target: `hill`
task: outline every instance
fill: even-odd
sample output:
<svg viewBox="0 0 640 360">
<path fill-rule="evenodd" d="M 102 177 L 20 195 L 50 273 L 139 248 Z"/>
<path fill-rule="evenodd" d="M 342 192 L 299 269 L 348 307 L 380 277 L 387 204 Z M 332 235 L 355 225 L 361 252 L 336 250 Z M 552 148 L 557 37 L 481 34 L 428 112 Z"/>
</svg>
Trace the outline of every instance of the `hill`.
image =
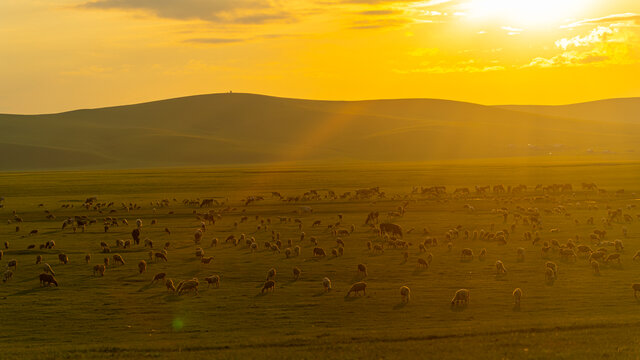
<svg viewBox="0 0 640 360">
<path fill-rule="evenodd" d="M 513 156 L 586 155 L 591 151 L 632 154 L 640 143 L 640 122 L 630 122 L 628 117 L 580 117 L 581 112 L 554 113 L 525 107 L 493 107 L 461 102 L 429 99 L 411 99 L 356 101 L 318 101 L 281 98 L 250 94 L 210 94 L 171 99 L 140 104 L 39 115 L 0 115 L 0 170 L 24 170 L 185 166 L 310 161 L 413 161 L 507 157 Z M 604 105 L 594 102 L 596 108 Z M 588 115 L 596 112 L 584 110 Z"/>
</svg>

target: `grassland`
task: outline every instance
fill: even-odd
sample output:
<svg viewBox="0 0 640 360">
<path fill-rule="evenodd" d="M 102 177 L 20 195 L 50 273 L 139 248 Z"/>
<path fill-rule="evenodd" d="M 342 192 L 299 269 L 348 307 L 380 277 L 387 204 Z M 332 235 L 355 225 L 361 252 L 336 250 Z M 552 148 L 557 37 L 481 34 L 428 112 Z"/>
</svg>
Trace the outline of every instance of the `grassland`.
<svg viewBox="0 0 640 360">
<path fill-rule="evenodd" d="M 634 299 L 631 283 L 640 281 L 640 264 L 630 259 L 640 247 L 640 233 L 638 199 L 640 162 L 588 163 L 573 160 L 544 162 L 511 161 L 463 162 L 415 164 L 293 167 L 284 165 L 216 168 L 23 173 L 0 173 L 0 195 L 5 197 L 1 214 L 0 243 L 10 242 L 0 265 L 3 269 L 10 258 L 19 260 L 14 278 L 0 285 L 0 359 L 175 358 L 386 358 L 419 357 L 443 359 L 478 358 L 584 359 L 589 358 L 638 358 L 640 354 L 640 303 Z M 542 241 L 556 239 L 563 243 L 579 234 L 583 244 L 594 229 L 607 229 L 607 241 L 621 239 L 626 243 L 621 265 L 602 265 L 601 276 L 594 276 L 587 261 L 581 258 L 575 263 L 561 262 L 556 252 L 550 257 L 560 265 L 559 278 L 552 286 L 545 283 L 540 248 L 520 239 L 531 228 L 518 224 L 506 247 L 489 241 L 455 239 L 451 253 L 445 244 L 444 233 L 458 225 L 467 230 L 500 230 L 514 223 L 511 217 L 506 225 L 493 209 L 504 207 L 513 212 L 517 206 L 541 209 Z M 290 258 L 263 249 L 262 243 L 271 240 L 271 231 L 257 230 L 256 217 L 272 220 L 272 229 L 297 244 L 301 233 L 295 222 L 280 224 L 277 217 L 300 218 L 307 237 L 316 236 L 322 248 L 331 249 L 337 244 L 325 225 L 337 222 L 342 213 L 344 226 L 356 225 L 355 233 L 345 238 L 344 256 L 313 259 L 309 240 L 301 241 L 302 256 Z M 367 212 L 380 211 L 381 220 L 407 200 L 406 215 L 392 220 L 406 230 L 416 228 L 404 238 L 412 244 L 406 264 L 399 249 L 387 248 L 382 256 L 369 253 L 365 243 L 382 241 L 364 223 Z M 204 233 L 205 254 L 215 256 L 212 264 L 203 264 L 195 257 L 193 235 L 200 222 L 193 212 L 206 210 L 182 205 L 182 199 L 215 198 L 234 207 Z M 114 249 L 116 239 L 129 239 L 135 218 L 143 219 L 143 237 L 152 239 L 158 249 L 169 240 L 168 263 L 149 263 L 148 273 L 138 274 L 136 264 L 149 256 L 142 245 L 128 249 Z M 330 189 L 338 193 L 380 185 L 387 198 L 374 200 L 327 199 L 290 203 L 271 198 L 271 190 L 294 197 L 312 189 Z M 488 184 L 520 185 L 529 185 L 528 193 L 517 195 L 451 197 L 452 188 Z M 153 274 L 164 271 L 174 280 L 201 278 L 200 294 L 170 294 L 162 284 L 150 284 Z M 109 266 L 104 277 L 92 276 L 92 264 L 102 263 L 101 240 L 126 259 L 126 266 Z M 440 245 L 429 249 L 435 259 L 428 270 L 417 270 L 418 243 L 424 241 L 423 227 L 440 240 Z M 225 244 L 209 249 L 210 239 L 242 234 L 255 237 L 261 249 L 253 254 L 246 246 Z M 356 270 L 357 263 L 365 263 L 369 270 L 367 296 L 345 298 L 349 285 L 361 279 Z M 43 267 L 34 263 L 38 253 L 54 268 L 60 287 L 40 287 L 37 278 Z M 84 231 L 60 230 L 64 218 L 82 214 L 99 220 Z M 446 185 L 450 196 L 441 200 L 409 194 L 414 186 Z M 632 215 L 635 221 L 605 228 L 598 220 L 607 215 L 607 207 Z M 458 288 L 471 289 L 471 304 L 462 311 L 452 311 L 448 302 Z M 114 202 L 115 213 L 81 209 L 81 205 L 88 196 L 97 196 L 100 202 Z M 546 194 L 533 190 L 536 184 L 572 183 L 574 192 Z M 487 249 L 487 260 L 461 263 L 458 256 L 463 248 Z M 259 294 L 268 268 L 278 269 L 276 292 Z M 103 230 L 102 219 L 110 215 L 128 219 L 130 224 Z M 202 287 L 203 277 L 218 273 L 222 279 L 220 289 Z M 412 288 L 412 302 L 403 306 L 398 292 L 402 284 Z M 494 261 L 502 259 L 510 273 L 502 279 L 495 276 Z M 524 291 L 521 309 L 514 309 L 511 293 L 516 286 Z M 53 250 L 26 249 L 29 244 L 40 244 L 53 239 L 57 245 Z M 580 190 L 581 182 L 594 182 L 607 193 Z M 320 280 L 327 275 L 333 282 L 334 290 L 324 294 Z M 244 207 L 242 199 L 254 194 L 266 198 Z M 516 247 L 526 248 L 526 261 L 516 263 Z M 57 262 L 57 253 L 67 253 L 71 262 L 65 266 Z M 125 212 L 119 203 L 139 204 L 142 209 Z M 304 271 L 300 279 L 295 282 L 290 270 L 296 265 Z M 299 205 L 312 206 L 313 214 L 296 214 Z M 24 219 L 16 234 L 12 210 Z M 562 204 L 570 215 L 546 213 Z M 170 207 L 159 208 L 154 203 L 169 198 Z M 50 210 L 57 219 L 47 221 L 44 210 Z M 91 266 L 84 263 L 86 253 L 92 254 Z M 250 221 L 233 226 L 245 214 Z M 314 220 L 322 220 L 322 227 L 310 227 Z M 585 224 L 588 217 L 595 217 L 596 225 Z M 465 211 L 463 204 L 471 204 L 476 211 Z M 33 228 L 40 230 L 36 236 L 27 235 Z"/>
</svg>

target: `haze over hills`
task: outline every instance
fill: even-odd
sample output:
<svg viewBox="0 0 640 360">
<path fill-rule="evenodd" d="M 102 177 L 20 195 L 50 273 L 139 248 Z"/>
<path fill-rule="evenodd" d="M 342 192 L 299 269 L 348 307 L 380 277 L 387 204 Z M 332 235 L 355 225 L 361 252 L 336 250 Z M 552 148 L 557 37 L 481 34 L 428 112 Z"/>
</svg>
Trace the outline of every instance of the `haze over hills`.
<svg viewBox="0 0 640 360">
<path fill-rule="evenodd" d="M 618 99 L 557 107 L 535 106 L 508 106 L 494 107 L 446 100 L 414 99 L 356 101 L 322 101 L 291 99 L 249 94 L 226 94 L 192 96 L 139 104 L 42 115 L 0 115 L 0 170 L 24 170 L 182 166 L 261 163 L 291 161 L 417 161 L 523 156 L 576 155 L 588 156 L 593 153 L 635 154 L 640 144 L 640 123 L 635 116 L 640 110 L 640 99 Z"/>
</svg>

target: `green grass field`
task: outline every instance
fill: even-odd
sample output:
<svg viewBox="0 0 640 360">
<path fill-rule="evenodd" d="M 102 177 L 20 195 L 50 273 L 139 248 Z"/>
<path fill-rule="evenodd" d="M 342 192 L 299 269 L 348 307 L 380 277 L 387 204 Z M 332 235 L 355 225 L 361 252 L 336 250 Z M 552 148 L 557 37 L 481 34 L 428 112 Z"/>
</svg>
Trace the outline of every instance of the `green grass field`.
<svg viewBox="0 0 640 360">
<path fill-rule="evenodd" d="M 640 182 L 640 162 L 524 162 L 516 159 L 508 161 L 346 166 L 273 166 L 0 174 L 0 195 L 5 197 L 0 214 L 0 243 L 10 243 L 0 263 L 3 272 L 11 258 L 19 262 L 13 278 L 0 285 L 0 359 L 187 358 L 386 358 L 421 357 L 439 359 L 484 358 L 579 359 L 583 358 L 640 358 L 640 302 L 635 300 L 631 284 L 640 281 L 640 263 L 631 260 L 640 247 Z M 588 238 L 595 228 L 608 231 L 604 241 L 624 240 L 621 265 L 601 264 L 601 276 L 595 276 L 588 261 L 580 256 L 575 263 L 562 261 L 556 251 L 549 258 L 559 264 L 559 277 L 553 285 L 545 283 L 541 246 L 522 240 L 524 232 L 533 230 L 520 222 L 504 247 L 492 241 L 462 239 L 463 230 L 499 231 L 512 225 L 517 206 L 540 209 L 542 228 L 538 231 L 543 241 L 558 240 L 562 245 L 578 234 L 580 243 L 595 247 Z M 380 256 L 367 250 L 366 242 L 384 242 L 364 222 L 369 211 L 379 211 L 381 222 L 407 200 L 406 214 L 391 221 L 402 226 L 410 244 L 408 261 L 404 263 L 403 250 L 387 247 Z M 204 209 L 183 205 L 183 199 L 214 198 L 233 208 L 205 231 L 202 246 L 214 262 L 203 265 L 195 255 L 194 233 L 201 223 L 193 211 L 221 210 L 225 205 Z M 291 203 L 272 198 L 271 191 L 294 197 L 310 190 L 343 192 L 380 185 L 387 198 L 374 200 L 324 199 Z M 115 248 L 116 239 L 128 239 L 137 219 L 143 219 L 142 238 L 152 239 L 157 252 L 169 241 L 168 262 L 149 262 L 148 248 L 139 245 L 128 249 Z M 528 185 L 529 191 L 516 195 L 452 197 L 453 188 L 492 184 Z M 174 295 L 161 284 L 150 284 L 154 273 L 165 272 L 175 281 L 200 278 L 199 294 Z M 264 241 L 271 241 L 271 229 L 302 247 L 302 256 L 290 258 L 263 248 Z M 337 243 L 326 226 L 338 221 L 338 214 L 343 214 L 342 228 L 356 227 L 354 234 L 344 236 L 344 256 L 330 256 Z M 424 227 L 440 244 L 427 250 L 434 255 L 428 271 L 417 269 L 418 243 L 425 241 Z M 43 266 L 34 264 L 37 254 L 53 267 L 60 287 L 39 287 L 38 277 Z M 345 297 L 352 283 L 362 280 L 355 266 L 361 262 L 368 266 L 367 296 Z M 447 185 L 447 197 L 439 200 L 410 194 L 413 186 Z M 60 230 L 63 220 L 79 214 L 98 220 L 84 231 Z M 104 277 L 93 276 L 92 267 L 115 253 L 123 255 L 125 266 L 108 266 Z M 226 236 L 244 234 L 255 237 L 260 249 L 254 253 L 245 245 L 224 244 Z M 470 306 L 452 311 L 450 301 L 456 289 L 470 288 Z M 614 222 L 607 228 L 600 221 L 610 208 L 633 216 L 631 223 Z M 80 206 L 90 196 L 116 204 L 101 214 Z M 485 261 L 460 262 L 461 248 L 487 249 Z M 573 192 L 547 193 L 533 190 L 537 184 L 572 183 Z M 276 290 L 263 295 L 260 291 L 269 268 L 277 268 Z M 450 252 L 446 246 L 445 233 L 459 225 L 463 227 Z M 103 219 L 110 216 L 130 221 L 104 233 Z M 330 255 L 319 259 L 312 257 L 311 235 Z M 220 289 L 207 288 L 204 278 L 217 273 L 221 277 Z M 511 293 L 517 286 L 523 290 L 522 307 L 515 310 Z M 301 243 L 298 223 L 280 223 L 279 216 L 301 220 L 306 237 Z M 402 304 L 398 288 L 404 285 L 411 287 L 411 302 Z M 509 273 L 496 278 L 494 262 L 502 259 Z M 581 190 L 581 182 L 595 182 L 605 193 Z M 273 221 L 268 230 L 258 230 L 256 217 Z M 326 275 L 333 281 L 333 290 L 325 294 L 321 282 Z M 256 194 L 266 199 L 244 206 L 242 199 Z M 525 262 L 516 262 L 516 248 L 525 247 Z M 38 250 L 38 245 L 54 239 L 57 248 Z M 138 274 L 137 262 L 148 260 L 147 273 Z M 142 209 L 125 211 L 120 203 L 137 203 Z M 57 254 L 66 253 L 71 261 L 66 265 L 58 263 Z M 297 214 L 299 206 L 312 206 L 313 214 Z M 109 244 L 112 254 L 101 254 L 100 241 Z M 303 269 L 299 280 L 293 281 L 292 267 Z M 509 209 L 508 224 L 495 209 Z M 156 207 L 155 201 L 170 199 L 170 207 Z M 208 247 L 213 237 L 222 241 L 217 247 Z M 552 211 L 562 204 L 568 215 Z M 13 211 L 24 220 L 18 225 L 14 220 Z M 57 218 L 47 220 L 45 210 L 51 211 Z M 314 220 L 322 220 L 322 227 L 311 227 Z M 91 264 L 85 264 L 85 254 L 92 254 Z M 590 216 L 596 220 L 594 226 L 585 224 Z M 249 220 L 234 228 L 243 215 Z M 476 211 L 466 211 L 464 204 L 472 205 Z M 604 245 L 611 254 L 615 248 Z"/>
</svg>

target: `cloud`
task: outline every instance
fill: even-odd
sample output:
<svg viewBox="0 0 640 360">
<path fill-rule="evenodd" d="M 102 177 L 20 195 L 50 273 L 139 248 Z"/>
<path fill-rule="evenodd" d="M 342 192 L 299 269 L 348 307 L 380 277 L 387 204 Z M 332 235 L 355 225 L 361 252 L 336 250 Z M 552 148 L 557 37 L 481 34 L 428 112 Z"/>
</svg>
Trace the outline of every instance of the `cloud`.
<svg viewBox="0 0 640 360">
<path fill-rule="evenodd" d="M 640 24 L 640 14 L 630 13 L 625 13 L 621 14 L 616 14 L 603 17 L 590 19 L 586 19 L 575 22 L 565 25 L 561 26 L 561 28 L 573 28 L 582 26 L 603 24 L 620 23 L 628 23 L 637 25 Z"/>
<path fill-rule="evenodd" d="M 452 64 L 443 62 L 434 64 L 428 63 L 424 63 L 423 67 L 404 70 L 402 69 L 394 69 L 394 73 L 405 74 L 420 73 L 437 74 L 460 73 L 481 73 L 505 70 L 505 67 L 498 65 L 489 65 L 477 64 L 475 60 L 467 60 L 465 61 L 461 61 Z"/>
<path fill-rule="evenodd" d="M 618 29 L 603 26 L 599 26 L 592 30 L 588 35 L 584 36 L 576 36 L 572 38 L 564 38 L 560 39 L 555 42 L 556 47 L 562 48 L 564 50 L 572 46 L 577 47 L 581 47 L 588 46 L 595 43 L 607 41 L 613 34 L 618 32 Z"/>
<path fill-rule="evenodd" d="M 405 17 L 390 17 L 387 18 L 359 20 L 352 22 L 348 28 L 355 30 L 379 29 L 386 28 L 395 28 L 405 26 L 409 24 L 414 22 L 413 20 Z"/>
<path fill-rule="evenodd" d="M 191 20 L 196 19 L 210 22 L 223 23 L 254 24 L 260 24 L 268 22 L 292 21 L 294 17 L 269 0 L 153 0 L 94 0 L 79 5 L 80 8 L 106 10 L 116 9 L 121 10 L 142 11 L 150 13 L 161 18 L 184 20 Z"/>
<path fill-rule="evenodd" d="M 187 39 L 182 42 L 189 43 L 212 44 L 224 44 L 237 43 L 247 41 L 247 39 L 237 38 L 194 38 L 190 39 Z"/>
</svg>

